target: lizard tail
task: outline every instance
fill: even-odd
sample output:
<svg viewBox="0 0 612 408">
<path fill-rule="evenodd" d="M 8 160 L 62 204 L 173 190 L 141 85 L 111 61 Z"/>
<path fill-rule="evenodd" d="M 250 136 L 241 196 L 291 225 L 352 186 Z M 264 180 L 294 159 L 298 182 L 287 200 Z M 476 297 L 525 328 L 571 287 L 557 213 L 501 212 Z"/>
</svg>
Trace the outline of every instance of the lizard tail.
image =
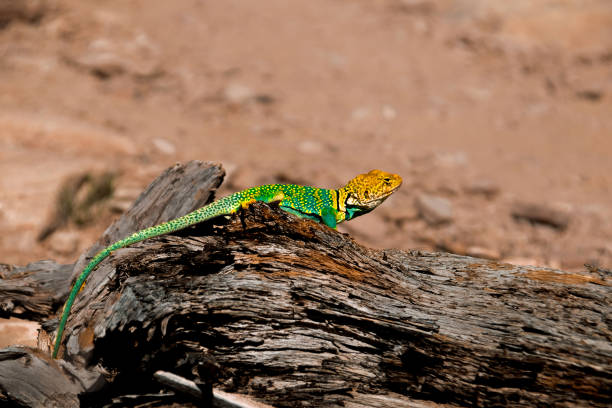
<svg viewBox="0 0 612 408">
<path fill-rule="evenodd" d="M 190 226 L 218 216 L 230 214 L 235 212 L 240 208 L 241 198 L 238 194 L 234 194 L 221 199 L 183 216 L 172 220 L 137 232 L 126 238 L 116 242 L 107 247 L 96 254 L 78 277 L 72 288 L 68 298 L 64 306 L 58 328 L 53 349 L 52 358 L 56 359 L 59 350 L 64 330 L 73 304 L 77 295 L 80 291 L 89 275 L 96 267 L 101 262 L 115 250 L 151 238 L 180 230 Z"/>
</svg>

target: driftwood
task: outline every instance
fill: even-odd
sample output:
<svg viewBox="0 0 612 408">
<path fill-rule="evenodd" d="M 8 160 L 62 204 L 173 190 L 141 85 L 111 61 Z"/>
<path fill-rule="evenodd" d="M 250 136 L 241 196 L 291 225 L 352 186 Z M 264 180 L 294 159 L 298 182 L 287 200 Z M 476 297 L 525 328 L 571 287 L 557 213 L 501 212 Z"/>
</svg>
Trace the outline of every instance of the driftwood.
<svg viewBox="0 0 612 408">
<path fill-rule="evenodd" d="M 270 205 L 257 203 L 235 217 L 215 219 L 179 233 L 152 239 L 116 252 L 98 267 L 77 299 L 65 333 L 62 365 L 24 350 L 0 351 L 0 399 L 24 403 L 24 395 L 16 396 L 14 380 L 7 388 L 6 370 L 21 370 L 15 361 L 35 357 L 66 377 L 70 372 L 69 383 L 79 385 L 68 390 L 58 383 L 54 402 L 67 407 L 77 394 L 82 404 L 116 406 L 178 403 L 195 406 L 212 397 L 211 387 L 248 395 L 274 406 L 418 407 L 445 406 L 609 406 L 612 390 L 612 277 L 603 270 L 574 274 L 543 268 L 517 266 L 450 254 L 367 249 L 349 237 L 311 221 L 298 219 Z M 221 168 L 194 162 L 162 174 L 122 219 L 112 226 L 90 255 L 104 245 L 133 231 L 182 214 L 202 204 L 224 176 Z M 78 274 L 84 263 L 82 257 L 72 275 Z M 45 382 L 41 376 L 33 376 L 32 383 Z M 207 179 L 193 175 L 208 170 Z"/>
</svg>

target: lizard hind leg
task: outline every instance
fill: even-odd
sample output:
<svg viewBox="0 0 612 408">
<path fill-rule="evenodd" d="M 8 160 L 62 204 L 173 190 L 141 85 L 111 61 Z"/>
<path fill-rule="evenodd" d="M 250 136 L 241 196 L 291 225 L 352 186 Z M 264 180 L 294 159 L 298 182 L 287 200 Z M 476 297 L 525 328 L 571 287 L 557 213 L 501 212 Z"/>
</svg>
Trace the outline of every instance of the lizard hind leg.
<svg viewBox="0 0 612 408">
<path fill-rule="evenodd" d="M 267 189 L 257 188 L 257 191 L 252 192 L 240 202 L 240 206 L 242 209 L 246 209 L 252 204 L 257 201 L 268 203 L 277 202 L 281 202 L 285 197 L 285 193 L 281 190 L 271 190 Z"/>
<path fill-rule="evenodd" d="M 242 223 L 243 229 L 246 229 L 246 223 L 244 217 L 244 211 L 253 203 L 258 201 L 268 203 L 276 202 L 280 202 L 284 199 L 285 195 L 283 191 L 279 190 L 273 190 L 257 188 L 257 191 L 253 192 L 241 200 L 239 209 L 241 210 L 239 215 Z"/>
<path fill-rule="evenodd" d="M 265 192 L 257 196 L 256 196 L 255 200 L 258 201 L 266 202 L 267 203 L 280 202 L 285 198 L 285 194 L 283 191 L 277 190 L 279 191 L 271 191 Z"/>
<path fill-rule="evenodd" d="M 243 210 L 245 210 L 252 204 L 258 200 L 253 198 L 253 199 L 246 200 L 241 202 L 240 204 L 240 208 Z"/>
</svg>

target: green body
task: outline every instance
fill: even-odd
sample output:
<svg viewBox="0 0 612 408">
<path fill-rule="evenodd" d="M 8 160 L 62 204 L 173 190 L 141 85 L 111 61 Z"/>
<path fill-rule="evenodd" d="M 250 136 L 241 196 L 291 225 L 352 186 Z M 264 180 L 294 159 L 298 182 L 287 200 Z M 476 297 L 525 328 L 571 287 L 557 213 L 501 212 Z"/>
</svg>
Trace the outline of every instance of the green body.
<svg viewBox="0 0 612 408">
<path fill-rule="evenodd" d="M 58 353 L 64 329 L 73 303 L 89 275 L 101 261 L 105 259 L 110 253 L 116 250 L 147 239 L 174 232 L 221 215 L 229 215 L 255 201 L 271 202 L 278 201 L 281 208 L 300 217 L 320 221 L 335 229 L 337 223 L 344 220 L 344 214 L 338 214 L 338 194 L 337 190 L 331 190 L 305 186 L 278 184 L 250 188 L 230 195 L 179 218 L 139 231 L 128 237 L 112 244 L 95 255 L 77 279 L 72 288 L 63 310 L 57 333 L 52 356 L 56 358 Z"/>
</svg>

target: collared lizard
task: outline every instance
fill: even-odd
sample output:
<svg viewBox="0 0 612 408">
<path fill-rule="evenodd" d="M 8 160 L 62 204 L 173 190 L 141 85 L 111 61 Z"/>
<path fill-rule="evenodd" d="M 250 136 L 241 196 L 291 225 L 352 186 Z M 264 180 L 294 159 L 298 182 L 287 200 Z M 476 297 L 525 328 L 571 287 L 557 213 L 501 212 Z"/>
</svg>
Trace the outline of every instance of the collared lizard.
<svg viewBox="0 0 612 408">
<path fill-rule="evenodd" d="M 230 215 L 256 201 L 279 203 L 280 208 L 299 217 L 317 221 L 335 229 L 337 224 L 370 212 L 398 189 L 402 182 L 401 176 L 377 170 L 373 170 L 367 173 L 356 176 L 343 187 L 337 190 L 289 184 L 271 184 L 246 189 L 222 198 L 183 216 L 139 231 L 124 239 L 117 241 L 96 254 L 78 277 L 64 306 L 57 331 L 52 357 L 56 358 L 59 350 L 65 326 L 73 303 L 77 295 L 84 285 L 87 278 L 97 265 L 113 251 L 147 239 L 167 234 L 222 215 Z"/>
</svg>

